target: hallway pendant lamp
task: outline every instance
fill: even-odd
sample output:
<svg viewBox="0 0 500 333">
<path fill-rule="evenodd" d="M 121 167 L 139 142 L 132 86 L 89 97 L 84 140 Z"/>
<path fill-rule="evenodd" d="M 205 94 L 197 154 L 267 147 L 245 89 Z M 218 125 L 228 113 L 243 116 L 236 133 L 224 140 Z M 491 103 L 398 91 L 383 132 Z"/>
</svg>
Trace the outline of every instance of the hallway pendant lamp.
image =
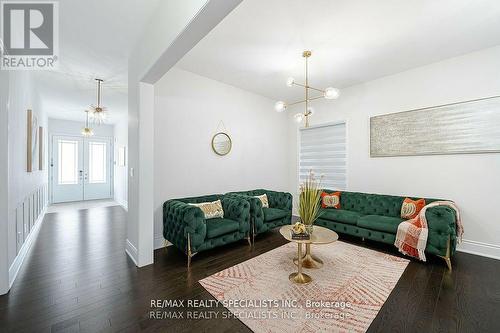
<svg viewBox="0 0 500 333">
<path fill-rule="evenodd" d="M 82 128 L 81 133 L 84 137 L 90 137 L 94 135 L 93 131 L 89 126 L 89 111 L 87 110 L 85 110 L 86 114 L 86 119 L 85 126 L 86 127 Z"/>
<path fill-rule="evenodd" d="M 102 99 L 102 86 L 103 80 L 101 79 L 95 79 L 97 83 L 97 92 L 96 105 L 91 105 L 92 114 L 91 114 L 93 122 L 94 123 L 98 125 L 100 125 L 104 123 L 106 119 L 106 108 L 101 105 Z"/>
<path fill-rule="evenodd" d="M 308 58 L 312 55 L 311 51 L 306 50 L 301 54 L 305 59 L 305 84 L 299 83 L 292 77 L 287 79 L 286 84 L 289 87 L 296 86 L 303 87 L 305 91 L 305 99 L 291 103 L 287 103 L 283 101 L 279 101 L 275 103 L 275 110 L 278 112 L 283 112 L 289 107 L 295 105 L 305 103 L 304 111 L 294 115 L 294 120 L 300 124 L 305 120 L 305 127 L 309 127 L 309 117 L 315 112 L 310 105 L 310 102 L 317 99 L 324 98 L 329 100 L 336 99 L 340 96 L 340 92 L 337 88 L 330 87 L 323 89 L 316 88 L 309 85 L 308 70 Z M 310 90 L 321 93 L 315 96 L 311 96 Z"/>
</svg>

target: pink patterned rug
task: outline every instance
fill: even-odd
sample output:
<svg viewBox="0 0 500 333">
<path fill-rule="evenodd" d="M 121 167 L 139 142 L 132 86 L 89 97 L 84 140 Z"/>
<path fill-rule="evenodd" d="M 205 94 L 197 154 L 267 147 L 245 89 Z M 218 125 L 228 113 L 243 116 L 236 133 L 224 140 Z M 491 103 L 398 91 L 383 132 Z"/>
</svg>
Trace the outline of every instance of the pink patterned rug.
<svg viewBox="0 0 500 333">
<path fill-rule="evenodd" d="M 385 302 L 410 261 L 408 260 L 342 242 L 337 242 L 327 245 L 312 246 L 312 253 L 323 260 L 324 266 L 320 269 L 303 269 L 314 280 L 310 283 L 303 285 L 292 284 L 288 278 L 289 274 L 297 270 L 292 260 L 297 251 L 297 244 L 290 243 L 217 273 L 200 281 L 203 287 L 219 301 L 237 318 L 255 332 L 365 332 Z"/>
</svg>

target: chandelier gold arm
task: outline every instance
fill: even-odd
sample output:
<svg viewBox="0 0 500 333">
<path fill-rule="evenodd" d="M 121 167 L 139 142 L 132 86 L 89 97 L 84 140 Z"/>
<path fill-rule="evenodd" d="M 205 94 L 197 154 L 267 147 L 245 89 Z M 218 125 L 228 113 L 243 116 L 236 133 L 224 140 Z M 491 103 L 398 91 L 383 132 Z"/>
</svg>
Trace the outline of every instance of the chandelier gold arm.
<svg viewBox="0 0 500 333">
<path fill-rule="evenodd" d="M 324 96 L 322 95 L 318 96 L 309 98 L 309 101 L 311 101 L 324 98 Z"/>
<path fill-rule="evenodd" d="M 297 101 L 292 103 L 286 103 L 287 107 L 299 104 L 304 103 L 306 102 L 305 98 L 304 100 Z M 319 95 L 321 96 L 312 97 L 307 100 L 310 101 L 311 101 L 323 98 L 325 97 L 323 95 Z"/>
<path fill-rule="evenodd" d="M 306 88 L 317 91 L 323 93 L 325 93 L 325 90 L 317 88 L 311 86 L 307 86 L 307 85 L 295 82 L 293 82 L 292 85 L 296 85 L 301 87 Z"/>
</svg>

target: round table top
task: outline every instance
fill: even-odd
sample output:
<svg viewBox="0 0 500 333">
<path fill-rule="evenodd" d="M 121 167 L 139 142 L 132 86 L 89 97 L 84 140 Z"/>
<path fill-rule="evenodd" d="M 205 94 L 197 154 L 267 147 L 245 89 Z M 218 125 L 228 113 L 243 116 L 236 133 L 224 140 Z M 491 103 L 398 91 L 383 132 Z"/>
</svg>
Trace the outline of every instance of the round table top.
<svg viewBox="0 0 500 333">
<path fill-rule="evenodd" d="M 302 240 L 292 239 L 291 233 L 293 225 L 285 225 L 280 228 L 280 232 L 284 238 L 290 241 L 298 243 L 307 244 L 326 244 L 334 242 L 338 240 L 338 235 L 336 232 L 324 227 L 318 226 L 313 226 L 313 232 L 309 240 Z"/>
</svg>

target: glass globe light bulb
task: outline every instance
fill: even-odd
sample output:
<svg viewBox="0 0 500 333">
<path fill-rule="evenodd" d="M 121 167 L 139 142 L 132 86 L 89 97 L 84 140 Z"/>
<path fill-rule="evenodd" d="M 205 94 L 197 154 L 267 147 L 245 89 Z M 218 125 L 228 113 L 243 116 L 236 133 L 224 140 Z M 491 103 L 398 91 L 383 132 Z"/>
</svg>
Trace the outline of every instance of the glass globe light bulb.
<svg viewBox="0 0 500 333">
<path fill-rule="evenodd" d="M 304 115 L 302 113 L 298 113 L 294 115 L 294 119 L 297 123 L 301 123 L 303 119 Z"/>
<path fill-rule="evenodd" d="M 281 101 L 279 101 L 275 103 L 275 110 L 278 112 L 283 112 L 286 108 L 287 107 L 285 102 Z"/>
<path fill-rule="evenodd" d="M 325 99 L 336 99 L 339 97 L 340 93 L 341 92 L 337 89 L 332 87 L 329 87 L 325 89 L 324 96 Z"/>
<path fill-rule="evenodd" d="M 286 82 L 286 84 L 288 87 L 292 87 L 295 81 L 293 77 L 289 77 Z"/>
<path fill-rule="evenodd" d="M 307 109 L 307 110 L 309 114 L 309 115 L 313 115 L 315 111 L 313 107 L 309 106 Z"/>
</svg>

